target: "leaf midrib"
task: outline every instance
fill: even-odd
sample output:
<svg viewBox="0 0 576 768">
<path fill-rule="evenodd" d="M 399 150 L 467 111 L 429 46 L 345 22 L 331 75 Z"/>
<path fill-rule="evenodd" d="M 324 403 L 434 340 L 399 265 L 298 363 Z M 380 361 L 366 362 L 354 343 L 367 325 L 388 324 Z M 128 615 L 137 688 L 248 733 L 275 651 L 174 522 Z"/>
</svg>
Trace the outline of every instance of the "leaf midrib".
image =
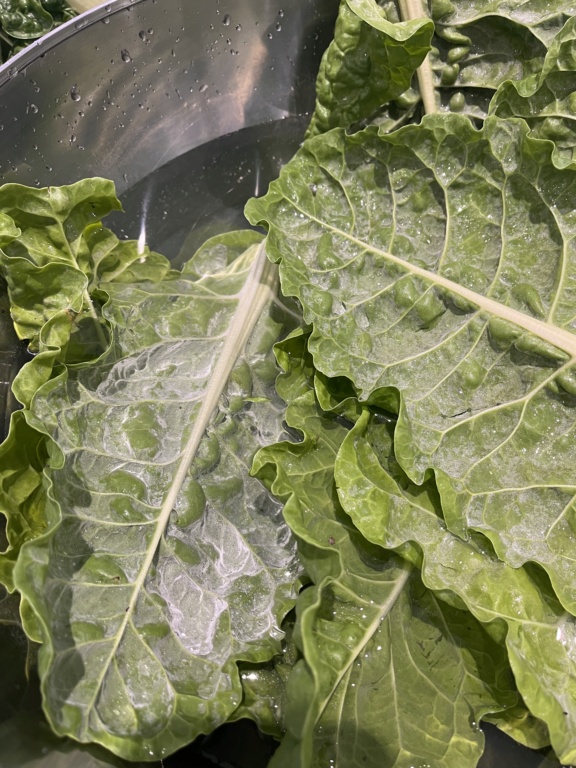
<svg viewBox="0 0 576 768">
<path fill-rule="evenodd" d="M 377 248 L 367 242 L 355 237 L 351 234 L 329 224 L 305 210 L 290 200 L 295 209 L 323 228 L 400 267 L 408 273 L 433 283 L 474 304 L 481 310 L 501 319 L 509 322 L 536 336 L 568 354 L 572 361 L 576 356 L 576 335 L 558 326 L 545 322 L 469 289 L 437 273 L 425 269 L 383 250 Z M 352 258 L 349 262 L 356 260 Z"/>
<path fill-rule="evenodd" d="M 230 332 L 213 369 L 205 396 L 170 486 L 167 491 L 157 520 L 154 533 L 138 575 L 133 584 L 132 595 L 123 619 L 95 687 L 93 697 L 87 709 L 91 710 L 95 704 L 108 670 L 116 654 L 130 622 L 173 508 L 210 419 L 226 385 L 231 371 L 264 308 L 274 298 L 277 282 L 277 268 L 267 259 L 264 240 L 257 249 L 253 264 L 243 288 L 239 294 L 238 305 L 230 322 Z"/>
</svg>

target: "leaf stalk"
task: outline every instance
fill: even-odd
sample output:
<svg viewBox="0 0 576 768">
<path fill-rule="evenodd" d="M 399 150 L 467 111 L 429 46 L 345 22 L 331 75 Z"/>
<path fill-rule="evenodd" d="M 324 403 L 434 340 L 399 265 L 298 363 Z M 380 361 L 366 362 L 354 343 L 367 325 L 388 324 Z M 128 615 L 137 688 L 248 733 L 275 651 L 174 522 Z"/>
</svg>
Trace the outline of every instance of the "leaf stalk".
<svg viewBox="0 0 576 768">
<path fill-rule="evenodd" d="M 426 115 L 438 112 L 436 100 L 436 95 L 431 64 L 430 63 L 429 55 L 427 55 L 417 71 L 417 76 L 420 93 Z M 422 0 L 399 0 L 400 13 L 403 20 L 406 21 L 419 19 L 426 16 L 423 6 Z"/>
</svg>

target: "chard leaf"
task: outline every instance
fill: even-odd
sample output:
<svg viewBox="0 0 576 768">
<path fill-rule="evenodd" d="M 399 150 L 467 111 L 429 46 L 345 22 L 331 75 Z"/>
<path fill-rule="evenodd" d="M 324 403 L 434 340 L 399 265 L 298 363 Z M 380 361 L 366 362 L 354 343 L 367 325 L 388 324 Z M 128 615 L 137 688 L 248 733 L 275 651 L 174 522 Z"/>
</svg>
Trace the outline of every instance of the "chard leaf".
<svg viewBox="0 0 576 768">
<path fill-rule="evenodd" d="M 492 16 L 510 21 L 523 26 L 530 30 L 533 35 L 547 46 L 551 44 L 553 38 L 569 18 L 574 15 L 576 9 L 572 0 L 553 0 L 546 2 L 539 0 L 527 3 L 522 0 L 497 0 L 493 3 L 488 0 L 468 0 L 464 2 L 453 3 L 449 0 L 431 0 L 431 14 L 436 24 L 446 29 L 450 27 L 460 28 L 463 24 L 470 24 L 477 20 Z"/>
<path fill-rule="evenodd" d="M 435 759 L 447 768 L 474 765 L 482 753 L 483 737 L 476 724 L 484 713 L 516 705 L 517 695 L 504 647 L 492 639 L 469 613 L 441 603 L 423 585 L 409 564 L 370 545 L 353 527 L 337 501 L 334 484 L 334 460 L 348 429 L 332 414 L 323 413 L 317 405 L 309 376 L 309 363 L 302 334 L 281 343 L 279 359 L 289 368 L 279 382 L 279 391 L 291 400 L 286 413 L 287 424 L 305 435 L 301 443 L 283 443 L 260 450 L 253 467 L 280 498 L 286 499 L 285 517 L 298 539 L 301 559 L 316 585 L 302 592 L 297 603 L 298 618 L 295 635 L 304 655 L 288 679 L 284 711 L 287 733 L 271 764 L 275 768 L 306 768 L 314 766 L 402 766 Z"/>
<path fill-rule="evenodd" d="M 95 745 L 88 747 L 80 745 L 68 739 L 62 739 L 55 736 L 39 710 L 35 711 L 31 710 L 17 715 L 0 724 L 0 766 L 19 766 L 32 768 L 151 768 L 151 763 L 128 763 L 119 759 L 102 748 Z M 157 768 L 161 765 L 157 763 L 152 766 Z"/>
<path fill-rule="evenodd" d="M 341 0 L 334 38 L 322 60 L 316 86 L 317 102 L 308 132 L 310 136 L 341 126 L 346 127 L 366 117 L 383 104 L 397 97 L 407 89 L 414 73 L 427 54 L 433 29 L 431 19 L 399 22 L 395 8 L 391 3 L 384 9 L 374 0 Z"/>
<path fill-rule="evenodd" d="M 557 169 L 551 160 L 552 144 L 528 138 L 525 122 L 488 118 L 483 131 L 476 131 L 464 117 L 431 115 L 419 126 L 409 126 L 385 137 L 370 129 L 350 137 L 338 131 L 310 140 L 271 186 L 267 197 L 248 203 L 248 218 L 269 226 L 268 251 L 279 262 L 283 291 L 301 301 L 305 321 L 313 326 L 310 347 L 316 367 L 328 377 L 348 377 L 362 399 L 398 412 L 395 452 L 397 460 L 412 482 L 421 485 L 432 472 L 435 476 L 447 528 L 465 538 L 474 529 L 489 537 L 499 557 L 515 568 L 532 561 L 544 567 L 564 607 L 576 614 L 576 564 L 570 544 L 576 513 L 572 447 L 576 399 L 576 336 L 574 171 Z"/>
<path fill-rule="evenodd" d="M 571 17 L 552 42 L 540 72 L 520 81 L 516 79 L 502 84 L 493 98 L 490 107 L 490 112 L 503 118 L 522 117 L 529 123 L 533 137 L 553 140 L 555 146 L 553 160 L 558 167 L 565 167 L 576 161 L 576 97 L 574 91 L 574 73 L 576 69 L 576 17 Z"/>
<path fill-rule="evenodd" d="M 26 620 L 26 631 L 42 633 L 39 663 L 45 711 L 55 732 L 83 742 L 96 741 L 124 758 L 148 760 L 163 756 L 226 720 L 241 702 L 241 690 L 237 661 L 262 662 L 280 651 L 281 620 L 294 603 L 300 569 L 290 531 L 282 521 L 280 506 L 248 472 L 254 451 L 283 434 L 282 410 L 274 392 L 275 366 L 270 349 L 292 320 L 275 301 L 275 277 L 260 245 L 254 245 L 222 271 L 193 281 L 185 276 L 156 283 L 110 284 L 103 287 L 110 299 L 103 312 L 113 332 L 108 352 L 89 366 L 70 366 L 35 393 L 30 414 L 36 429 L 47 433 L 50 456 L 45 472 L 47 531 L 21 548 L 13 580 L 34 613 L 34 627 Z"/>
<path fill-rule="evenodd" d="M 71 322 L 81 313 L 88 313 L 95 317 L 96 311 L 90 295 L 102 280 L 134 279 L 129 267 L 140 261 L 140 279 L 162 279 L 169 269 L 169 262 L 157 254 L 151 254 L 147 248 L 139 249 L 135 242 L 120 242 L 113 234 L 101 227 L 100 220 L 112 211 L 121 209 L 113 182 L 95 177 L 67 186 L 37 189 L 15 184 L 5 184 L 0 189 L 0 214 L 7 223 L 12 222 L 11 237 L 0 239 L 0 270 L 7 281 L 14 325 L 19 338 L 30 340 L 32 350 L 40 349 L 39 334 L 46 323 L 58 319 L 67 332 L 62 331 L 63 338 L 70 335 Z"/>
<path fill-rule="evenodd" d="M 494 8 L 477 13 L 471 18 L 462 19 L 444 15 L 445 3 L 439 3 L 440 10 L 433 1 L 431 11 L 442 15 L 435 20 L 435 30 L 430 58 L 439 110 L 458 112 L 473 118 L 485 119 L 490 99 L 498 87 L 507 80 L 519 80 L 540 71 L 546 52 L 546 45 L 527 24 L 508 14 L 503 6 L 497 13 Z"/>
<path fill-rule="evenodd" d="M 284 713 L 286 702 L 286 686 L 288 678 L 300 655 L 294 640 L 294 619 L 290 614 L 282 625 L 285 636 L 282 641 L 282 652 L 265 664 L 251 664 L 244 662 L 239 665 L 242 683 L 242 702 L 228 720 L 235 721 L 244 718 L 250 718 L 256 722 L 260 731 L 273 736 L 280 740 L 285 734 Z"/>
<path fill-rule="evenodd" d="M 12 316 L 17 335 L 30 340 L 30 347 L 38 353 L 18 373 L 13 384 L 14 395 L 21 404 L 29 406 L 38 389 L 51 378 L 58 363 L 77 364 L 98 357 L 109 342 L 93 297 L 106 301 L 107 295 L 101 288 L 104 282 L 157 281 L 169 276 L 170 266 L 166 259 L 133 241 L 120 241 L 113 233 L 101 226 L 100 218 L 120 207 L 112 182 L 102 179 L 89 179 L 70 186 L 37 189 L 9 183 L 0 188 L 0 269 L 7 280 Z M 23 542 L 42 534 L 46 525 L 44 508 L 46 491 L 42 478 L 46 455 L 46 435 L 36 429 L 31 411 L 26 408 L 13 414 L 8 438 L 0 447 L 0 510 L 7 518 L 8 550 L 0 555 L 0 581 L 13 590 L 12 570 Z"/>
<path fill-rule="evenodd" d="M 562 763 L 572 763 L 576 758 L 576 711 L 573 681 L 575 671 L 576 619 L 562 609 L 550 587 L 537 571 L 530 573 L 523 568 L 514 569 L 500 562 L 478 535 L 466 542 L 448 531 L 435 506 L 433 484 L 424 487 L 411 484 L 396 463 L 389 425 L 380 423 L 366 410 L 342 444 L 335 470 L 340 499 L 353 521 L 369 540 L 386 548 L 404 548 L 407 542 L 417 543 L 423 554 L 422 579 L 427 586 L 452 602 L 455 595 L 481 622 L 492 623 L 493 631 L 501 635 L 503 621 L 506 627 L 505 640 L 518 688 L 531 712 L 548 726 L 552 745 Z"/>
<path fill-rule="evenodd" d="M 14 590 L 13 569 L 23 543 L 43 534 L 46 526 L 45 515 L 46 493 L 42 477 L 47 458 L 46 437 L 28 423 L 29 412 L 20 409 L 12 415 L 10 433 L 0 447 L 0 508 L 6 517 L 6 536 L 9 546 L 0 556 L 0 581 L 10 589 Z"/>
<path fill-rule="evenodd" d="M 323 58 L 317 85 L 317 104 L 308 135 L 315 135 L 335 127 L 349 128 L 366 120 L 391 131 L 408 121 L 419 119 L 421 110 L 416 73 L 430 47 L 430 76 L 427 80 L 429 93 L 424 94 L 426 111 L 452 111 L 478 119 L 485 119 L 493 92 L 507 80 L 520 80 L 540 71 L 549 43 L 572 11 L 570 4 L 562 1 L 547 5 L 546 13 L 525 13 L 522 4 L 480 2 L 456 6 L 445 0 L 431 0 L 428 11 L 435 26 L 427 26 L 424 7 L 419 19 L 400 23 L 399 3 L 370 0 L 342 0 L 334 40 Z M 419 23 L 418 32 L 403 42 L 403 30 Z M 403 44 L 404 51 L 397 50 Z"/>
<path fill-rule="evenodd" d="M 40 0 L 27 0 L 23 3 L 16 0 L 0 0 L 0 24 L 7 34 L 16 39 L 36 39 L 51 30 L 55 24 L 52 16 L 43 6 Z"/>
</svg>

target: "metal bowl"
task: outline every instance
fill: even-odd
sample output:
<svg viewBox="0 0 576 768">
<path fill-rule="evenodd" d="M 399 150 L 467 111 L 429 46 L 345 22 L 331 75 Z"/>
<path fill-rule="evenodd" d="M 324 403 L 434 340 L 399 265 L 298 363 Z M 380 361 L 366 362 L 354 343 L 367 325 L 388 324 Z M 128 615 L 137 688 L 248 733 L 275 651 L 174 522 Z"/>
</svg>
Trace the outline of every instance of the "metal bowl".
<svg viewBox="0 0 576 768">
<path fill-rule="evenodd" d="M 241 213 L 245 200 L 264 189 L 299 143 L 314 99 L 315 78 L 321 55 L 331 37 L 339 0 L 117 0 L 75 18 L 23 51 L 0 68 L 0 181 L 40 186 L 65 184 L 96 175 L 114 179 L 127 213 L 116 217 L 110 226 L 126 236 L 143 239 L 178 262 L 214 231 L 245 225 Z M 118 764 L 55 739 L 40 726 L 34 731 L 41 753 L 35 753 L 27 722 L 0 746 L 0 766 L 58 768 Z M 217 762 L 254 768 L 265 764 L 272 747 L 252 731 L 239 734 L 237 725 L 224 736 L 217 735 L 187 754 L 185 764 L 204 765 L 204 752 Z M 17 343 L 10 325 L 5 291 L 0 290 L 0 417 L 5 429 L 12 406 L 9 384 L 26 353 Z M 552 764 L 488 728 L 487 751 L 480 765 L 484 768 L 531 768 Z M 238 739 L 250 754 L 237 764 Z M 165 762 L 166 768 L 180 764 L 176 755 Z"/>
<path fill-rule="evenodd" d="M 279 163 L 294 151 L 313 103 L 316 74 L 320 57 L 331 37 L 338 0 L 117 0 L 85 13 L 42 38 L 0 67 L 0 181 L 40 186 L 67 184 L 92 175 L 114 179 L 127 213 L 107 220 L 115 230 L 129 237 L 144 237 L 150 246 L 175 258 L 186 240 L 189 249 L 212 229 L 244 225 L 241 212 L 244 202 L 276 176 Z M 0 294 L 0 431 L 6 432 L 8 416 L 14 405 L 8 386 L 25 354 L 12 333 L 4 290 Z M 280 151 L 275 159 L 272 143 L 276 131 Z M 214 148 L 210 144 L 222 137 L 230 137 Z M 289 132 L 273 127 L 286 123 Z M 261 138 L 249 135 L 255 129 Z M 184 165 L 177 159 L 188 157 Z"/>
</svg>

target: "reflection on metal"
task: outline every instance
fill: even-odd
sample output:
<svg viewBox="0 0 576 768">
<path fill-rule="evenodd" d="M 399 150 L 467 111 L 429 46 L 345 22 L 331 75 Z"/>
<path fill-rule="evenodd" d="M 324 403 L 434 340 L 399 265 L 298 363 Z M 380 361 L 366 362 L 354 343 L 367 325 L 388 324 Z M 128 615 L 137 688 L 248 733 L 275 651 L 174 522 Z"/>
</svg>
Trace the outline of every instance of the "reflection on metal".
<svg viewBox="0 0 576 768">
<path fill-rule="evenodd" d="M 15 181 L 31 185 L 64 184 L 92 174 L 112 178 L 121 192 L 164 164 L 199 145 L 239 129 L 305 113 L 311 109 L 319 59 L 332 34 L 338 0 L 251 0 L 215 3 L 210 0 L 116 0 L 86 13 L 51 32 L 0 68 L 0 181 Z M 227 14 L 231 20 L 227 26 L 222 22 Z M 281 31 L 275 29 L 282 18 Z"/>
<path fill-rule="evenodd" d="M 0 183 L 11 182 L 40 186 L 68 184 L 92 175 L 114 179 L 119 193 L 135 186 L 137 214 L 123 218 L 138 225 L 130 234 L 141 243 L 165 239 L 163 231 L 154 236 L 154 226 L 163 227 L 163 218 L 152 218 L 154 193 L 146 176 L 187 152 L 236 131 L 303 115 L 312 108 L 316 73 L 321 54 L 331 38 L 339 0 L 233 0 L 216 3 L 212 0 L 115 0 L 104 4 L 93 0 L 71 0 L 77 9 L 94 8 L 45 36 L 0 67 Z M 4 312 L 0 317 L 0 428 L 15 405 L 8 386 L 26 356 L 25 344 L 18 344 L 9 322 L 4 285 L 0 285 Z M 217 204 L 204 194 L 202 200 L 208 214 Z M 189 213 L 190 224 L 198 214 L 197 209 Z M 281 32 L 275 31 L 281 17 Z M 213 165 L 208 172 L 214 178 Z"/>
</svg>

